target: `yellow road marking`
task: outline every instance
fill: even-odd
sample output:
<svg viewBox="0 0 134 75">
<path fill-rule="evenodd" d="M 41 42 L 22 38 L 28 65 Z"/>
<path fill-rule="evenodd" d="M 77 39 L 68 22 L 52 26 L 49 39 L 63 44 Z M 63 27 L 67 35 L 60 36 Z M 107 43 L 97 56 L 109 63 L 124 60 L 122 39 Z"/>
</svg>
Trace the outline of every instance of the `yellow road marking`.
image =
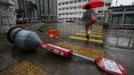
<svg viewBox="0 0 134 75">
<path fill-rule="evenodd" d="M 100 35 L 91 34 L 90 36 L 92 36 L 102 38 L 102 36 Z M 76 35 L 87 35 L 84 33 L 76 33 Z"/>
<path fill-rule="evenodd" d="M 30 61 L 23 60 L 19 62 L 18 63 L 13 65 L 10 67 L 9 67 L 1 72 L 0 71 L 0 75 L 50 75 L 49 72 L 48 72 L 45 70 L 37 66 L 32 63 L 28 62 Z"/>
<path fill-rule="evenodd" d="M 102 35 L 102 32 L 91 31 L 90 33 L 93 34 Z M 81 31 L 81 33 L 85 33 L 85 31 Z"/>
<path fill-rule="evenodd" d="M 73 36 L 71 36 L 68 38 L 74 39 L 87 41 L 99 43 L 103 43 L 103 41 L 102 40 L 90 39 L 89 40 L 85 38 Z"/>
</svg>

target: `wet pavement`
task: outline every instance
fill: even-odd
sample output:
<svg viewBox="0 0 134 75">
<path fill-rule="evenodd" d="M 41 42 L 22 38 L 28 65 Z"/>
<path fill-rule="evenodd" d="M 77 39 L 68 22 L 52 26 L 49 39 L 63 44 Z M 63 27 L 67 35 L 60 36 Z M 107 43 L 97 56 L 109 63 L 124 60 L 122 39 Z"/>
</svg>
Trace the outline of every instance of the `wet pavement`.
<svg viewBox="0 0 134 75">
<path fill-rule="evenodd" d="M 79 53 L 80 54 L 94 59 L 100 57 L 105 57 L 116 60 L 116 61 L 120 62 L 125 65 L 128 70 L 129 75 L 133 75 L 134 67 L 133 68 L 134 62 L 134 61 L 131 60 L 134 58 L 134 53 L 133 49 L 134 45 L 134 39 L 132 34 L 134 34 L 134 31 L 124 30 L 109 30 L 103 30 L 102 26 L 94 25 L 92 30 L 91 33 L 91 38 L 89 38 L 94 40 L 86 40 L 85 37 L 84 26 L 80 25 L 76 23 L 53 23 L 51 24 L 43 24 L 45 25 L 40 24 L 36 24 L 36 25 L 27 27 L 28 29 L 36 31 L 38 33 L 42 40 L 48 42 L 60 45 L 70 49 L 73 49 L 75 53 Z M 7 40 L 5 35 L 1 34 L 0 39 L 1 43 L 0 44 L 0 69 L 4 69 L 0 71 L 0 75 L 18 75 L 18 73 L 15 73 L 23 70 L 25 71 L 20 75 L 29 75 L 27 71 L 24 70 L 25 69 L 30 70 L 26 68 L 29 66 L 23 67 L 22 68 L 19 66 L 29 65 L 30 64 L 33 68 L 33 70 L 37 69 L 38 70 L 44 71 L 45 72 L 40 72 L 41 74 L 38 72 L 34 73 L 33 71 L 29 71 L 32 72 L 29 74 L 42 75 L 111 75 L 99 69 L 93 62 L 86 60 L 85 59 L 73 56 L 71 58 L 67 59 L 61 57 L 57 55 L 47 52 L 44 50 L 39 48 L 33 51 L 29 52 L 25 52 L 19 49 L 15 48 L 15 46 L 9 43 Z M 58 29 L 60 32 L 60 38 L 56 39 L 48 37 L 47 30 L 50 29 Z M 74 38 L 69 38 L 71 37 L 76 37 Z M 17 66 L 15 66 L 19 64 L 21 65 Z"/>
<path fill-rule="evenodd" d="M 109 29 L 105 35 L 105 39 L 106 37 L 105 42 L 105 46 L 106 48 L 115 49 L 121 49 L 124 50 L 122 49 L 127 50 L 134 50 L 134 34 L 133 36 L 134 32 L 134 31 L 130 30 L 123 30 L 119 29 L 121 30 L 117 29 L 111 29 L 110 31 Z"/>
</svg>

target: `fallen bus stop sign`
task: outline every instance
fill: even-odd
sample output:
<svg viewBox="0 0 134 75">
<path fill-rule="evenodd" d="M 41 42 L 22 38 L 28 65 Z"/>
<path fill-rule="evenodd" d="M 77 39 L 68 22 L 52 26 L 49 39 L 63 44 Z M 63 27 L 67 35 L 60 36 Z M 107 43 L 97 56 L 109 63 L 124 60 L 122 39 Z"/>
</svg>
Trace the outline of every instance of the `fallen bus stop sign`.
<svg viewBox="0 0 134 75">
<path fill-rule="evenodd" d="M 115 61 L 105 58 L 97 58 L 96 61 L 97 66 L 101 68 L 103 70 L 111 74 L 116 75 L 127 75 L 128 73 L 124 66 L 120 64 Z"/>
</svg>

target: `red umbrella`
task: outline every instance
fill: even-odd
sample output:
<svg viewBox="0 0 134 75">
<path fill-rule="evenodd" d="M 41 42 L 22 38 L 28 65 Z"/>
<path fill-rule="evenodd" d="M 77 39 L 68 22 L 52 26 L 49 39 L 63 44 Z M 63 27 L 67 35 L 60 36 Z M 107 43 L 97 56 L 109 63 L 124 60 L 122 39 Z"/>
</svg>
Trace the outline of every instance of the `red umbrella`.
<svg viewBox="0 0 134 75">
<path fill-rule="evenodd" d="M 104 2 L 101 0 L 92 0 L 83 5 L 83 9 L 86 9 L 86 6 L 89 5 L 90 5 L 92 10 L 93 9 L 95 8 L 104 6 Z"/>
</svg>

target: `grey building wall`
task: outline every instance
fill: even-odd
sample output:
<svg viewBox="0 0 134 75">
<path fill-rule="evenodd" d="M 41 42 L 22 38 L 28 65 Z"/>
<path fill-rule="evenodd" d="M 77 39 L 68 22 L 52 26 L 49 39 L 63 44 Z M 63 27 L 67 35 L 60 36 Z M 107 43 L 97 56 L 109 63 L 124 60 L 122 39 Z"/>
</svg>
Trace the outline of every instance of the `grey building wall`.
<svg viewBox="0 0 134 75">
<path fill-rule="evenodd" d="M 96 12 L 97 14 L 97 22 L 99 23 L 103 23 L 104 21 L 104 16 L 107 11 L 108 13 L 108 8 L 111 7 L 112 1 L 114 0 L 103 0 L 105 4 L 104 5 L 103 7 L 98 8 Z"/>
<path fill-rule="evenodd" d="M 49 14 L 53 16 L 57 17 L 57 0 L 50 0 L 50 8 L 49 6 L 50 10 L 49 8 L 50 12 Z"/>
<path fill-rule="evenodd" d="M 22 15 L 22 17 L 26 18 L 30 18 L 29 13 L 28 7 L 30 7 L 28 5 L 32 2 L 34 4 L 36 4 L 35 0 L 17 0 L 18 8 L 15 9 L 19 9 L 24 12 Z M 34 12 L 32 15 L 33 18 L 36 17 L 36 13 L 35 15 L 36 11 L 35 9 Z"/>
<path fill-rule="evenodd" d="M 17 0 L 18 4 L 18 8 L 16 8 L 24 11 L 23 17 L 27 18 L 28 17 L 27 14 L 27 8 L 26 10 L 27 1 L 25 0 Z"/>
<path fill-rule="evenodd" d="M 7 33 L 8 30 L 12 27 L 16 25 L 16 18 L 15 5 L 16 5 L 15 1 L 11 0 L 1 0 L 0 3 L 0 33 Z"/>
<path fill-rule="evenodd" d="M 134 28 L 134 5 L 130 5 L 132 6 L 126 6 L 112 7 L 108 10 L 112 11 L 110 12 L 109 25 L 110 28 L 126 28 L 130 29 Z"/>
<path fill-rule="evenodd" d="M 37 13 L 38 17 L 39 17 L 45 14 L 48 15 L 57 17 L 57 0 L 36 0 L 37 7 L 38 9 L 37 8 Z"/>
</svg>

